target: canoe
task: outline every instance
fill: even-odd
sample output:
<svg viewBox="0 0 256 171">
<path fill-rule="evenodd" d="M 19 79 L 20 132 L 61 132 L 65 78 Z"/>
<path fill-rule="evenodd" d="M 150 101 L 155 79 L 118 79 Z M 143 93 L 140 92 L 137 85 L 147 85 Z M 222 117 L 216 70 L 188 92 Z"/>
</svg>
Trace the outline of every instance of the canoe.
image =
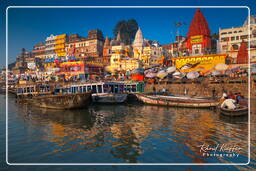
<svg viewBox="0 0 256 171">
<path fill-rule="evenodd" d="M 220 108 L 220 113 L 227 116 L 233 116 L 231 117 L 236 116 L 244 116 L 248 115 L 248 107 L 244 106 L 239 108 L 232 110 L 234 109 Z"/>
<path fill-rule="evenodd" d="M 215 107 L 219 105 L 219 102 L 211 99 L 203 98 L 199 98 L 183 96 L 166 96 L 150 95 L 140 94 L 138 93 L 134 95 L 141 101 L 146 104 L 157 105 L 166 106 L 179 107 L 198 108 L 204 108 Z"/>
<path fill-rule="evenodd" d="M 76 94 L 68 94 L 50 95 L 40 96 L 32 97 L 31 101 L 30 102 L 34 105 L 38 107 L 45 108 L 54 109 L 58 109 L 63 110 L 68 109 L 83 108 L 88 106 L 90 102 L 91 98 L 91 93 L 78 93 Z"/>
<path fill-rule="evenodd" d="M 127 94 L 123 94 L 109 93 L 100 93 L 96 94 L 92 94 L 92 101 L 96 103 L 121 103 L 125 102 L 127 98 Z"/>
</svg>

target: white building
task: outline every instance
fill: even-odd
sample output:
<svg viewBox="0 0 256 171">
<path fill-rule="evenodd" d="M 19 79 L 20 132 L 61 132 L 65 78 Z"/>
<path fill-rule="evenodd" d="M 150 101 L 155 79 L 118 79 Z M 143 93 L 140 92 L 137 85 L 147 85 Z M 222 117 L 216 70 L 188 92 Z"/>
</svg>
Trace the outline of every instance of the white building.
<svg viewBox="0 0 256 171">
<path fill-rule="evenodd" d="M 250 16 L 250 25 L 248 25 L 249 19 L 247 18 L 244 23 L 243 26 L 239 27 L 235 27 L 223 29 L 219 29 L 219 43 L 220 53 L 226 53 L 231 57 L 232 57 L 234 62 L 236 62 L 237 55 L 240 45 L 242 41 L 248 42 L 250 35 L 250 56 L 251 62 L 256 62 L 256 16 Z"/>
</svg>

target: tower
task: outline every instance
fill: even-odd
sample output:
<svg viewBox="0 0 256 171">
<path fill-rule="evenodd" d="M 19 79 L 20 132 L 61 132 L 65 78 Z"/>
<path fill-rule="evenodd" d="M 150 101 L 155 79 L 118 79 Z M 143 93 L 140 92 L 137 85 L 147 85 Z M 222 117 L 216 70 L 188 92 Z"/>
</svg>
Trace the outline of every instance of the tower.
<svg viewBox="0 0 256 171">
<path fill-rule="evenodd" d="M 106 37 L 103 48 L 103 57 L 108 56 L 112 55 L 111 54 L 110 50 L 111 52 L 111 47 L 109 38 L 106 36 Z"/>
<path fill-rule="evenodd" d="M 210 30 L 208 26 L 208 24 L 200 9 L 198 8 L 195 13 L 190 25 L 189 30 L 186 37 L 187 41 L 187 48 L 192 55 L 201 55 L 209 53 L 209 52 L 211 49 L 211 39 Z"/>
</svg>

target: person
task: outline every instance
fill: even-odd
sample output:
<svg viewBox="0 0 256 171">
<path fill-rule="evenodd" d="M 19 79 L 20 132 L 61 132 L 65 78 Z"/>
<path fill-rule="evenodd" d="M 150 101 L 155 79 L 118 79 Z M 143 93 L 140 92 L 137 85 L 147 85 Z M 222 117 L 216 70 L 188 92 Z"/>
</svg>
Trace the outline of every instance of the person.
<svg viewBox="0 0 256 171">
<path fill-rule="evenodd" d="M 238 94 L 237 92 L 236 99 L 236 103 L 239 104 L 239 102 L 242 98 L 240 91 Z"/>
<path fill-rule="evenodd" d="M 215 98 L 216 96 L 216 90 L 217 89 L 213 88 L 212 93 L 212 97 Z"/>
<path fill-rule="evenodd" d="M 154 85 L 153 87 L 153 92 L 155 96 L 156 94 L 156 89 Z"/>
<path fill-rule="evenodd" d="M 232 91 L 231 90 L 228 96 L 229 99 L 234 99 L 235 101 L 235 97 Z"/>
<path fill-rule="evenodd" d="M 227 96 L 224 101 L 223 103 L 222 101 L 221 108 L 224 108 L 231 109 L 231 110 L 236 108 L 235 102 L 237 102 L 233 99 L 229 99 Z"/>
</svg>

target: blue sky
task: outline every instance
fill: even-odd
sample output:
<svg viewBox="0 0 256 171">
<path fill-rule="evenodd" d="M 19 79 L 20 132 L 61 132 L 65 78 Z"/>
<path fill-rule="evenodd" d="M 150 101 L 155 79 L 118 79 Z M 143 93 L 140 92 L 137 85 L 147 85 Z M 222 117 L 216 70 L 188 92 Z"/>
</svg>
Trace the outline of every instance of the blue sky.
<svg viewBox="0 0 256 171">
<path fill-rule="evenodd" d="M 60 34 L 65 33 L 69 34 L 73 33 L 77 33 L 83 36 L 87 36 L 88 30 L 97 28 L 102 30 L 105 37 L 106 35 L 113 38 L 112 31 L 116 23 L 120 20 L 133 18 L 136 19 L 143 32 L 144 38 L 149 39 L 157 40 L 162 44 L 166 44 L 172 42 L 176 33 L 175 22 L 186 22 L 187 24 L 180 28 L 180 33 L 185 36 L 193 16 L 196 8 L 170 8 L 166 9 L 152 8 L 143 9 L 127 8 L 116 9 L 112 8 L 93 8 L 95 9 L 83 8 L 76 9 L 68 8 L 19 8 L 12 8 L 8 10 L 8 14 L 9 30 L 8 28 L 9 54 L 8 63 L 13 62 L 19 53 L 21 48 L 25 48 L 31 51 L 34 44 L 39 42 L 43 42 L 48 35 L 53 34 Z M 248 14 L 248 13 L 246 8 L 224 8 L 220 9 L 214 8 L 201 8 L 202 12 L 207 20 L 212 33 L 217 33 L 219 28 L 223 28 L 234 27 L 242 25 Z M 30 3 L 20 0 L 19 2 L 11 1 L 12 3 L 2 5 L 0 9 L 5 9 L 6 6 L 13 5 L 145 5 L 141 0 L 133 3 L 122 1 L 122 3 L 109 3 L 103 2 L 100 4 L 86 3 L 88 4 L 80 3 L 63 3 L 67 1 L 58 1 L 54 0 L 50 2 L 46 0 L 44 1 L 31 1 Z M 219 5 L 215 4 L 203 3 L 199 1 L 189 4 L 184 1 L 179 1 L 176 5 Z M 0 46 L 0 55 L 1 59 L 5 57 L 5 45 L 1 43 Z M 174 5 L 161 2 L 157 4 L 155 2 L 147 5 Z M 1 31 L 1 42 L 4 42 L 5 33 Z M 5 23 L 0 21 L 0 28 L 5 29 Z M 0 60 L 0 67 L 5 64 L 5 60 Z M 233 4 L 223 3 L 221 5 L 231 5 Z M 235 5 L 248 5 L 246 4 L 237 4 Z M 4 15 L 0 17 L 4 20 Z"/>
</svg>

